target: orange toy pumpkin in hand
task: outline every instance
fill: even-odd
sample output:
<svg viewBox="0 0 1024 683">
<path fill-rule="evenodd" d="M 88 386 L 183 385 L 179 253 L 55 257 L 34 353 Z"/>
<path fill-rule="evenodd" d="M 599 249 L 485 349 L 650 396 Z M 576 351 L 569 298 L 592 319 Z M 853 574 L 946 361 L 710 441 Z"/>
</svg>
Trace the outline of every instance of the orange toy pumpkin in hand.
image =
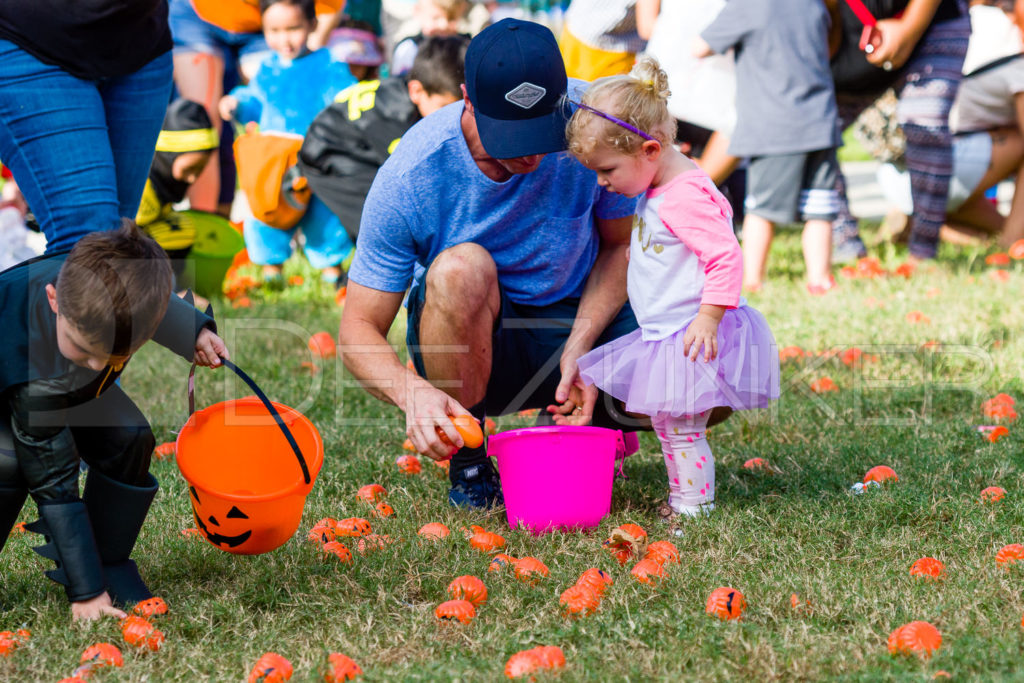
<svg viewBox="0 0 1024 683">
<path fill-rule="evenodd" d="M 463 575 L 453 580 L 448 587 L 448 593 L 456 600 L 466 600 L 472 603 L 476 607 L 482 607 L 487 601 L 487 590 L 485 584 L 477 577 L 470 575 Z"/>
<path fill-rule="evenodd" d="M 278 654 L 269 652 L 261 656 L 247 679 L 249 683 L 280 683 L 291 679 L 293 669 L 290 661 Z"/>
<path fill-rule="evenodd" d="M 910 576 L 939 579 L 944 574 L 945 568 L 944 564 L 936 558 L 930 557 L 922 557 L 913 563 L 909 570 Z"/>
<path fill-rule="evenodd" d="M 458 599 L 444 602 L 437 606 L 434 612 L 436 619 L 444 621 L 457 621 L 463 624 L 467 624 L 475 618 L 476 612 L 474 605 L 467 600 Z"/>
<path fill-rule="evenodd" d="M 449 416 L 449 418 L 456 430 L 462 438 L 466 448 L 476 448 L 483 444 L 484 436 L 479 423 L 472 415 L 464 414 L 465 415 Z M 435 426 L 435 431 L 442 442 L 454 448 L 454 444 L 451 443 L 443 431 L 439 426 Z"/>
<path fill-rule="evenodd" d="M 888 637 L 888 649 L 891 654 L 918 654 L 927 658 L 942 645 L 942 636 L 938 629 L 930 623 L 923 621 L 913 621 L 897 628 Z"/>
<path fill-rule="evenodd" d="M 613 583 L 613 579 L 609 574 L 598 568 L 590 568 L 583 573 L 576 582 L 576 585 L 588 587 L 595 591 L 599 597 L 603 596 L 606 591 Z"/>
<path fill-rule="evenodd" d="M 549 576 L 549 569 L 545 564 L 536 558 L 532 557 L 525 557 L 518 560 L 515 564 L 515 576 L 520 580 L 529 583 L 536 584 L 541 578 Z"/>
<path fill-rule="evenodd" d="M 652 559 L 643 559 L 636 564 L 631 571 L 632 576 L 641 583 L 652 585 L 656 584 L 658 580 L 664 578 L 665 574 L 664 565 Z"/>
<path fill-rule="evenodd" d="M 386 497 L 386 491 L 383 486 L 376 484 L 369 484 L 359 488 L 356 495 L 359 499 L 369 503 L 373 503 L 382 500 Z"/>
<path fill-rule="evenodd" d="M 346 655 L 338 653 L 330 653 L 328 657 L 328 667 L 325 673 L 323 679 L 326 683 L 340 683 L 344 681 L 354 680 L 363 674 L 363 671 L 355 661 Z"/>
<path fill-rule="evenodd" d="M 569 588 L 562 593 L 559 601 L 563 611 L 566 616 L 585 616 L 593 613 L 599 605 L 600 601 L 600 597 L 591 587 L 584 585 L 578 584 Z"/>
<path fill-rule="evenodd" d="M 439 540 L 450 535 L 450 530 L 446 525 L 439 523 L 427 523 L 420 528 L 417 533 L 420 536 L 434 540 Z"/>
<path fill-rule="evenodd" d="M 706 613 L 716 616 L 723 620 L 730 620 L 740 618 L 747 606 L 745 598 L 741 592 L 729 587 L 718 587 L 709 596 L 706 605 Z"/>
</svg>

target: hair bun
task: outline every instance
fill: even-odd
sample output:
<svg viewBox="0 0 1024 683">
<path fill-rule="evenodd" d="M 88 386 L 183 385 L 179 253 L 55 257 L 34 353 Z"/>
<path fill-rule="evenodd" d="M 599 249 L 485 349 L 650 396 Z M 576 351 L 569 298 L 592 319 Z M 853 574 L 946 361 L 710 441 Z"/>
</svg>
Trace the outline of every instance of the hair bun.
<svg viewBox="0 0 1024 683">
<path fill-rule="evenodd" d="M 654 57 L 644 56 L 637 61 L 630 73 L 631 77 L 639 81 L 644 88 L 660 99 L 667 100 L 671 94 L 669 87 L 668 76 Z"/>
</svg>

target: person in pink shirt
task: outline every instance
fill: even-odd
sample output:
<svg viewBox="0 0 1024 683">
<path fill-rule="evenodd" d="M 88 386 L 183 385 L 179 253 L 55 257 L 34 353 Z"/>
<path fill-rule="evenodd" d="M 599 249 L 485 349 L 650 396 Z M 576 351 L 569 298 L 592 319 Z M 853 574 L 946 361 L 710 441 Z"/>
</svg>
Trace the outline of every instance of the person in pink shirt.
<svg viewBox="0 0 1024 683">
<path fill-rule="evenodd" d="M 669 499 L 660 512 L 667 521 L 707 514 L 714 508 L 714 459 L 706 439 L 706 426 L 713 410 L 744 410 L 765 407 L 779 396 L 779 360 L 774 338 L 763 316 L 742 298 L 743 254 L 732 230 L 730 205 L 707 175 L 692 161 L 672 146 L 676 123 L 667 110 L 668 77 L 653 58 L 643 58 L 629 74 L 596 80 L 586 91 L 567 127 L 569 149 L 583 165 L 597 172 L 599 185 L 629 197 L 640 196 L 628 252 L 627 293 L 640 326 L 636 331 L 597 348 L 578 359 L 580 376 L 575 389 L 585 397 L 599 388 L 625 403 L 627 412 L 649 415 L 662 447 L 669 480 Z M 559 424 L 583 424 L 586 416 L 555 415 Z"/>
</svg>

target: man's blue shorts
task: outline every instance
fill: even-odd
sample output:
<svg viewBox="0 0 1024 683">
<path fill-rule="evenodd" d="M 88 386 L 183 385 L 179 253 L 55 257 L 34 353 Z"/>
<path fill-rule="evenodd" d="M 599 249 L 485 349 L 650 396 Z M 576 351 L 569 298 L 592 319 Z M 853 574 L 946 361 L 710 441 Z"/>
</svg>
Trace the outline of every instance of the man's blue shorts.
<svg viewBox="0 0 1024 683">
<path fill-rule="evenodd" d="M 501 296 L 500 310 L 492 334 L 492 368 L 486 395 L 486 414 L 496 416 L 533 408 L 543 408 L 555 402 L 555 392 L 561 377 L 559 364 L 563 347 L 569 336 L 578 309 L 579 297 L 570 297 L 546 306 L 528 306 L 512 302 L 498 283 Z M 419 345 L 418 329 L 426 295 L 426 273 L 410 291 L 407 303 L 408 312 L 407 345 L 417 373 L 426 376 Z M 638 324 L 630 306 L 627 302 L 599 338 L 595 346 L 603 344 L 637 329 Z M 603 413 L 604 400 L 598 399 L 598 410 Z M 599 415 L 595 411 L 595 423 L 602 422 Z"/>
</svg>

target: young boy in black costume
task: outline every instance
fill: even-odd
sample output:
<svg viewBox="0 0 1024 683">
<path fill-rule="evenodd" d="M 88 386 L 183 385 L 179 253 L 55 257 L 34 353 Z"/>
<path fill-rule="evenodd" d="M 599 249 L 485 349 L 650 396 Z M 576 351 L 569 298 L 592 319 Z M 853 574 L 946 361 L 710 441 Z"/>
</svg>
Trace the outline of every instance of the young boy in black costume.
<svg viewBox="0 0 1024 683">
<path fill-rule="evenodd" d="M 35 259 L 0 273 L 0 310 L 4 310 L 3 355 L 0 359 L 0 549 L 29 493 L 38 505 L 40 519 L 26 528 L 46 535 L 47 544 L 35 550 L 58 564 L 46 575 L 65 586 L 74 619 L 90 619 L 106 614 L 125 616 L 116 606 L 151 598 L 130 555 L 158 486 L 148 469 L 155 440 L 144 416 L 116 382 L 135 350 L 151 338 L 186 358 L 211 368 L 220 365 L 220 357 L 228 357 L 225 345 L 215 333 L 214 321 L 172 293 L 172 271 L 162 248 L 127 219 L 118 230 L 95 232 L 84 236 L 70 252 Z M 79 458 L 90 464 L 83 495 L 78 494 Z"/>
</svg>

